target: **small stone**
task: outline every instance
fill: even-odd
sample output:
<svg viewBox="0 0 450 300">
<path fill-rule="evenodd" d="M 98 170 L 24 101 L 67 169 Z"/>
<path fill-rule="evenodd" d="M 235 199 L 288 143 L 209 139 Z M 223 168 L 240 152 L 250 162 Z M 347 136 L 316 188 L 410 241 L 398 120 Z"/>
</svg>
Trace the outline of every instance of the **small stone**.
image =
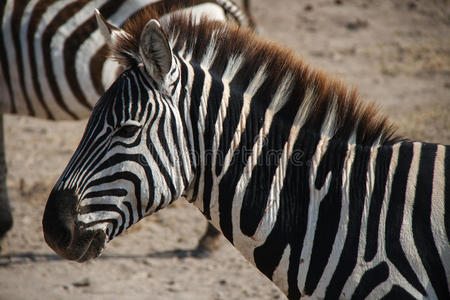
<svg viewBox="0 0 450 300">
<path fill-rule="evenodd" d="M 417 8 L 417 4 L 415 2 L 411 1 L 408 3 L 408 9 L 413 10 Z"/>
<path fill-rule="evenodd" d="M 226 285 L 227 283 L 228 282 L 224 279 L 223 279 L 219 281 L 219 284 L 222 285 Z"/>
<path fill-rule="evenodd" d="M 141 262 L 145 265 L 148 266 L 152 266 L 152 263 L 150 259 L 145 259 Z"/>
<path fill-rule="evenodd" d="M 90 286 L 90 282 L 89 278 L 85 278 L 79 281 L 74 282 L 71 284 L 75 287 L 85 287 Z"/>
<path fill-rule="evenodd" d="M 343 1 L 341 0 L 336 0 L 333 2 L 337 5 L 342 5 L 343 3 Z"/>
<path fill-rule="evenodd" d="M 313 9 L 313 5 L 311 4 L 306 4 L 304 8 L 306 12 L 307 11 L 312 11 Z"/>
<path fill-rule="evenodd" d="M 175 284 L 175 281 L 174 280 L 170 280 L 168 283 L 168 285 L 172 285 L 171 286 Z"/>
<path fill-rule="evenodd" d="M 359 29 L 368 27 L 369 24 L 367 20 L 363 20 L 363 19 L 358 18 L 354 21 L 348 22 L 346 26 L 348 30 L 359 30 Z"/>
</svg>

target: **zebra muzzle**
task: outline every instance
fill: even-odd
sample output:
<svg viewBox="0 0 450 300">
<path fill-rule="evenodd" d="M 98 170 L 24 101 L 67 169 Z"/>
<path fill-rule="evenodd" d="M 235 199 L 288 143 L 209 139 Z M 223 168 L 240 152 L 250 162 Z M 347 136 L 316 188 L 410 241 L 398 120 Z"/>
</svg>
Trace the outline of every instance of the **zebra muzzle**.
<svg viewBox="0 0 450 300">
<path fill-rule="evenodd" d="M 42 221 L 45 241 L 58 255 L 66 259 L 81 262 L 94 258 L 100 255 L 105 246 L 106 238 L 106 234 L 101 230 L 83 230 L 76 220 L 76 209 L 78 198 L 73 190 L 54 191 L 51 193 L 47 202 Z"/>
</svg>

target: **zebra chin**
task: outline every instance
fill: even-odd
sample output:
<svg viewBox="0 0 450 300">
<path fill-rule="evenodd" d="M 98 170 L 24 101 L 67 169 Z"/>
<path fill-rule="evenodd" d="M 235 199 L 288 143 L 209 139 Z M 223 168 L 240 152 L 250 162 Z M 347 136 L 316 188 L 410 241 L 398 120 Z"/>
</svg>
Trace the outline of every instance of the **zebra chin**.
<svg viewBox="0 0 450 300">
<path fill-rule="evenodd" d="M 62 258 L 79 262 L 83 262 L 97 257 L 101 254 L 105 246 L 107 239 L 106 233 L 102 229 L 92 230 L 86 230 L 76 219 L 77 212 L 76 210 L 78 198 L 73 190 L 67 190 L 57 191 L 53 190 L 47 202 L 42 222 L 45 242 Z"/>
</svg>

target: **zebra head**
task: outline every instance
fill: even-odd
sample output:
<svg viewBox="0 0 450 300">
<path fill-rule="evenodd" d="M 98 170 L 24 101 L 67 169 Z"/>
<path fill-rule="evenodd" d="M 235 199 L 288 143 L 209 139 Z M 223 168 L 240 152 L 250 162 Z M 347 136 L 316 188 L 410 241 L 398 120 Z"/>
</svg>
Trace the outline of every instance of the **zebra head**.
<svg viewBox="0 0 450 300">
<path fill-rule="evenodd" d="M 74 155 L 49 196 L 43 218 L 43 227 L 45 240 L 58 254 L 64 258 L 81 262 L 99 255 L 107 242 L 144 217 L 164 207 L 181 196 L 193 179 L 189 149 L 185 137 L 184 125 L 178 107 L 178 101 L 182 92 L 179 84 L 180 74 L 180 63 L 172 51 L 167 38 L 158 21 L 152 19 L 142 26 L 140 34 L 130 34 L 125 30 L 114 28 L 99 18 L 103 32 L 111 35 L 109 41 L 113 56 L 121 63 L 125 70 L 99 100 L 94 109 L 88 123 L 83 137 Z"/>
</svg>

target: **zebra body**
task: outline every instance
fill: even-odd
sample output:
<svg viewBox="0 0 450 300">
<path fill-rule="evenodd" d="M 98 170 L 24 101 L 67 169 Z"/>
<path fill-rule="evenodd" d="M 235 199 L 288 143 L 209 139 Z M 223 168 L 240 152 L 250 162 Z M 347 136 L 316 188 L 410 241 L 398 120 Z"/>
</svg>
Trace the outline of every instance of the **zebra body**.
<svg viewBox="0 0 450 300">
<path fill-rule="evenodd" d="M 2 22 L 2 33 L 0 41 L 0 56 L 2 68 L 0 68 L 0 84 L 1 90 L 0 113 L 9 113 L 34 116 L 47 119 L 62 120 L 87 118 L 96 102 L 110 84 L 114 81 L 120 70 L 118 65 L 112 59 L 106 59 L 107 53 L 104 40 L 97 28 L 94 11 L 97 7 L 109 22 L 119 25 L 142 8 L 156 2 L 155 0 L 112 1 L 100 0 L 78 1 L 19 1 L 7 0 L 0 8 L 0 18 Z M 224 11 L 220 6 L 210 3 L 204 3 L 195 8 L 198 14 L 208 13 L 208 17 L 225 20 Z"/>
<path fill-rule="evenodd" d="M 386 120 L 378 116 L 372 107 L 359 102 L 355 91 L 347 91 L 340 83 L 332 81 L 274 45 L 260 40 L 247 31 L 209 22 L 197 25 L 181 16 L 160 27 L 153 12 L 125 25 L 121 34 L 113 35 L 110 42 L 114 57 L 126 70 L 103 96 L 95 107 L 79 147 L 55 186 L 48 200 L 43 219 L 44 236 L 48 244 L 62 257 L 82 262 L 99 255 L 107 242 L 144 217 L 168 205 L 182 196 L 199 208 L 236 248 L 291 299 L 306 297 L 314 299 L 351 299 L 383 297 L 445 299 L 449 298 L 450 260 L 450 146 L 403 141 L 395 137 Z"/>
<path fill-rule="evenodd" d="M 120 25 L 143 8 L 154 7 L 165 12 L 176 12 L 180 7 L 182 12 L 192 13 L 198 18 L 204 15 L 211 19 L 226 21 L 225 12 L 233 17 L 238 24 L 251 24 L 245 14 L 231 1 L 214 1 L 198 0 L 190 1 L 166 0 L 162 1 L 150 0 L 124 0 L 120 1 L 90 0 L 75 1 L 71 0 L 53 1 L 34 0 L 20 1 L 1 1 L 0 8 L 1 29 L 0 34 L 0 122 L 2 126 L 0 130 L 0 239 L 12 225 L 12 219 L 6 185 L 6 167 L 3 124 L 3 114 L 7 113 L 32 116 L 52 120 L 69 120 L 87 118 L 98 99 L 122 70 L 115 61 L 106 57 L 108 53 L 104 38 L 98 29 L 94 12 L 97 8 L 110 23 Z"/>
</svg>

